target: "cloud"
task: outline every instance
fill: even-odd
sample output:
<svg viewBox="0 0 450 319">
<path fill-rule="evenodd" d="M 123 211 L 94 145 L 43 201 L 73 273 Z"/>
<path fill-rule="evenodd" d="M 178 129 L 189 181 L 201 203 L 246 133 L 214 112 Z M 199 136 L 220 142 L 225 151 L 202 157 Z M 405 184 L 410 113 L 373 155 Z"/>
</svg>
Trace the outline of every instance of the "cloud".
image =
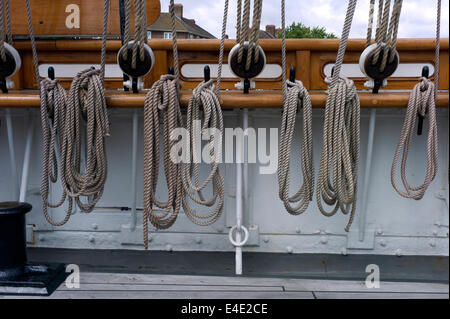
<svg viewBox="0 0 450 319">
<path fill-rule="evenodd" d="M 337 35 L 341 34 L 343 22 L 345 17 L 347 1 L 337 0 L 286 0 L 286 24 L 300 21 L 309 26 L 324 26 L 328 32 L 332 32 Z M 421 38 L 426 37 L 431 38 L 435 37 L 436 19 L 436 0 L 405 0 L 403 4 L 399 30 L 399 37 L 406 38 Z M 224 0 L 176 0 L 176 3 L 182 3 L 184 7 L 184 16 L 195 20 L 202 27 L 217 37 L 221 34 Z M 365 37 L 367 27 L 369 0 L 359 0 L 357 6 L 350 36 L 360 38 Z M 273 24 L 279 27 L 281 23 L 280 12 L 280 0 L 263 0 L 262 25 Z M 443 0 L 442 5 L 441 37 L 449 37 L 449 0 Z M 236 0 L 230 0 L 227 30 L 227 34 L 235 38 L 236 12 Z M 168 11 L 169 0 L 161 0 L 162 11 Z"/>
</svg>

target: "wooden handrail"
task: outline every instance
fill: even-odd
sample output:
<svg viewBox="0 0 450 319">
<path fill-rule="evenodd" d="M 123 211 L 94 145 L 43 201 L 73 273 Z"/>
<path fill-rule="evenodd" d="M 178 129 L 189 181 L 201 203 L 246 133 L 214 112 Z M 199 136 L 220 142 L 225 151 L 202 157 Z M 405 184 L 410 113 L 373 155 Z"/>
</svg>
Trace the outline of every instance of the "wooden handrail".
<svg viewBox="0 0 450 319">
<path fill-rule="evenodd" d="M 229 91 L 221 93 L 220 98 L 222 108 L 227 109 L 239 107 L 240 108 L 282 108 L 282 95 L 280 91 L 254 91 L 247 95 L 242 94 L 240 91 Z M 402 108 L 407 106 L 410 92 L 382 92 L 376 95 L 366 92 L 360 92 L 359 95 L 362 108 Z M 0 94 L 0 107 L 9 108 L 36 108 L 40 107 L 40 101 L 36 90 L 23 90 L 21 91 L 12 91 L 7 94 Z M 109 108 L 141 108 L 144 104 L 145 94 L 134 94 L 117 91 L 109 90 L 106 93 L 106 100 Z M 326 101 L 327 93 L 319 91 L 314 91 L 310 93 L 312 103 L 314 108 L 324 108 Z M 448 92 L 441 92 L 438 94 L 437 107 L 449 107 L 449 97 Z M 192 94 L 192 91 L 182 90 L 180 97 L 180 101 L 182 106 L 186 107 Z"/>
<path fill-rule="evenodd" d="M 61 51 L 68 50 L 97 51 L 101 49 L 101 40 L 81 40 L 56 39 L 52 40 L 41 40 L 37 42 L 37 46 L 38 50 L 47 51 Z M 337 51 L 339 44 L 339 39 L 286 39 L 286 49 L 289 51 L 298 51 L 302 50 L 317 51 Z M 215 51 L 219 50 L 220 44 L 220 40 L 187 40 L 179 39 L 177 48 L 181 51 Z M 430 38 L 416 39 L 408 39 L 398 39 L 397 49 L 403 51 L 420 51 L 433 50 L 435 47 L 435 40 Z M 260 43 L 266 52 L 277 51 L 281 51 L 281 41 L 277 39 L 261 39 Z M 172 50 L 172 41 L 161 39 L 150 39 L 148 42 L 153 50 Z M 360 51 L 364 50 L 366 44 L 365 39 L 351 39 L 348 44 L 347 51 Z M 31 50 L 31 46 L 29 40 L 16 40 L 15 47 L 19 50 Z M 107 43 L 107 50 L 116 51 L 120 49 L 121 45 L 120 40 L 109 40 Z M 441 51 L 449 50 L 449 39 L 444 37 L 441 41 Z M 236 44 L 235 40 L 227 40 L 225 43 L 225 50 L 230 50 Z"/>
</svg>

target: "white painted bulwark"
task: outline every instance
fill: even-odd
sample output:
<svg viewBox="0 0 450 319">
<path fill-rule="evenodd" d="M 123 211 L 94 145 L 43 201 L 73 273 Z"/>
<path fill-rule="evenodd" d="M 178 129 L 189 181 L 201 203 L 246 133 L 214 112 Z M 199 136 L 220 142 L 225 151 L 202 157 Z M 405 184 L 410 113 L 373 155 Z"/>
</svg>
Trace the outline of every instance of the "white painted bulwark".
<svg viewBox="0 0 450 319">
<path fill-rule="evenodd" d="M 186 78 L 204 78 L 204 70 L 205 64 L 187 64 L 182 65 L 181 72 L 182 76 Z M 277 64 L 266 64 L 265 68 L 257 78 L 275 79 L 280 77 L 282 72 L 281 66 Z M 224 64 L 223 67 L 222 74 L 223 78 L 237 78 L 232 72 L 228 64 Z M 207 64 L 210 68 L 211 76 L 212 78 L 216 78 L 218 74 L 218 64 Z"/>
<path fill-rule="evenodd" d="M 77 73 L 81 70 L 89 69 L 91 67 L 100 68 L 100 64 L 40 64 L 38 68 L 39 69 L 39 73 L 41 77 L 48 77 L 48 68 L 52 66 L 55 70 L 55 78 L 70 78 L 75 77 Z M 123 76 L 123 73 L 120 68 L 118 64 L 105 64 L 105 78 L 119 78 Z"/>
<path fill-rule="evenodd" d="M 362 254 L 411 255 L 432 255 L 449 256 L 448 174 L 449 152 L 448 146 L 449 108 L 439 108 L 437 112 L 439 163 L 437 175 L 422 200 L 418 201 L 401 198 L 394 190 L 390 181 L 390 169 L 406 109 L 377 109 L 373 137 L 371 165 L 366 165 L 371 110 L 361 109 L 361 156 L 358 200 L 360 204 L 351 233 L 347 234 L 344 230 L 348 217 L 341 214 L 328 218 L 321 215 L 314 200 L 302 216 L 292 216 L 287 213 L 278 197 L 277 175 L 259 175 L 260 163 L 248 164 L 248 200 L 242 222 L 250 231 L 248 243 L 243 249 L 245 264 L 245 252 Z M 30 151 L 28 176 L 23 189 L 26 196 L 25 200 L 33 205 L 33 210 L 27 216 L 27 227 L 28 244 L 32 246 L 47 247 L 102 249 L 143 249 L 142 236 L 143 150 L 143 126 L 142 109 L 137 109 L 137 122 L 134 110 L 110 109 L 111 136 L 106 139 L 106 146 L 109 171 L 104 193 L 95 211 L 90 214 L 75 212 L 70 221 L 62 227 L 53 227 L 46 222 L 42 212 L 42 200 L 40 195 L 42 146 L 39 109 L 10 110 L 17 174 L 16 178 L 11 170 L 5 108 L 0 110 L 0 147 L 3 151 L 0 161 L 0 202 L 18 198 L 17 183 L 23 179 L 21 171 L 25 157 L 30 115 L 35 123 Z M 225 180 L 226 197 L 223 215 L 215 224 L 207 227 L 195 226 L 182 212 L 172 228 L 162 231 L 151 230 L 149 246 L 151 250 L 193 251 L 234 251 L 235 247 L 227 240 L 230 227 L 236 225 L 236 164 L 222 164 L 220 168 Z M 424 177 L 426 133 L 420 137 L 416 135 L 410 149 L 407 174 L 413 185 L 422 182 Z M 248 126 L 256 128 L 278 128 L 281 120 L 280 110 L 249 110 L 248 115 Z M 322 145 L 323 109 L 314 109 L 313 114 L 313 146 L 315 174 L 316 179 Z M 300 125 L 296 130 L 292 148 L 292 172 L 300 172 L 299 164 L 301 129 Z M 225 127 L 238 127 L 242 124 L 238 111 L 226 111 L 224 115 Z M 60 218 L 65 212 L 66 206 L 48 211 L 56 218 Z M 300 173 L 293 173 L 291 184 L 293 189 L 301 184 Z M 52 187 L 50 197 L 54 203 L 59 199 L 60 187 Z M 136 196 L 136 215 L 132 214 L 132 210 L 120 210 L 121 207 L 135 207 L 133 189 Z M 167 195 L 160 190 L 157 194 L 161 200 L 167 200 Z M 60 73 L 67 70 L 55 66 L 57 76 L 65 76 Z M 201 178 L 205 177 L 208 167 L 201 166 Z M 360 241 L 360 227 L 364 227 L 364 239 Z M 370 176 L 364 193 L 364 176 Z M 364 208 L 365 221 L 361 224 L 359 219 Z M 202 74 L 203 66 L 198 64 L 197 75 Z M 41 64 L 41 74 L 46 75 L 46 66 Z M 160 180 L 164 183 L 164 173 L 160 171 Z M 366 166 L 371 170 L 369 175 L 365 173 Z M 138 146 L 133 156 L 133 144 Z M 132 138 L 137 126 L 137 137 Z M 133 169 L 133 158 L 137 159 Z M 215 68 L 211 68 L 214 77 Z"/>
<path fill-rule="evenodd" d="M 427 63 L 400 63 L 397 69 L 391 77 L 397 78 L 408 77 L 420 77 L 422 73 L 422 69 L 425 65 L 429 67 L 429 74 L 431 77 L 434 73 L 434 65 Z M 362 73 L 358 64 L 342 64 L 341 74 L 343 77 L 354 78 L 366 78 L 366 76 Z M 335 64 L 326 64 L 324 67 L 324 72 L 325 76 L 331 76 L 332 70 Z"/>
</svg>

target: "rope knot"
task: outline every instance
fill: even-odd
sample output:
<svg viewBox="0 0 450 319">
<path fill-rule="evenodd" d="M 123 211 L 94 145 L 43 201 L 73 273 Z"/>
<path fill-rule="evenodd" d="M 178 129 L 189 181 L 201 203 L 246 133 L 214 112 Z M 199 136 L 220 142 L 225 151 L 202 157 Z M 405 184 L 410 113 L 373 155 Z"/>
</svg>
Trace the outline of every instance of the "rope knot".
<svg viewBox="0 0 450 319">
<path fill-rule="evenodd" d="M 53 80 L 49 78 L 46 78 L 41 81 L 41 85 L 49 92 L 55 89 L 56 86 L 58 85 L 59 81 L 58 79 L 53 79 Z"/>
<path fill-rule="evenodd" d="M 420 91 L 423 92 L 427 91 L 429 87 L 430 83 L 432 86 L 433 84 L 430 79 L 429 79 L 425 77 L 420 77 L 419 82 L 420 80 Z"/>
</svg>

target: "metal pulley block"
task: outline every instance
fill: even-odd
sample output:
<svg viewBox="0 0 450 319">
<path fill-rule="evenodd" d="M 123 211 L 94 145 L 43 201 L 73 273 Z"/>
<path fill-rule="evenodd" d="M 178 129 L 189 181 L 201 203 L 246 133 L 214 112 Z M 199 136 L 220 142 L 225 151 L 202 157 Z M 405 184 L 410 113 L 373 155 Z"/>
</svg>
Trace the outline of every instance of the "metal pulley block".
<svg viewBox="0 0 450 319">
<path fill-rule="evenodd" d="M 373 64 L 373 59 L 377 46 L 376 42 L 366 48 L 360 56 L 359 65 L 361 72 L 369 78 L 371 79 L 365 83 L 365 87 L 373 88 L 374 93 L 378 93 L 378 89 L 387 85 L 387 78 L 391 76 L 397 69 L 400 62 L 399 54 L 396 49 L 389 48 L 389 50 L 394 50 L 394 58 L 392 62 L 389 62 L 389 57 L 385 68 L 382 72 L 380 69 L 384 52 L 387 44 L 383 43 L 381 48 L 378 60 Z"/>
<path fill-rule="evenodd" d="M 2 89 L 3 93 L 7 93 L 9 88 L 10 89 L 14 87 L 14 82 L 9 79 L 20 69 L 21 65 L 21 60 L 20 56 L 18 52 L 14 47 L 7 43 L 4 43 L 6 56 L 6 60 L 4 62 L 0 57 L 0 88 Z"/>
<path fill-rule="evenodd" d="M 140 53 L 139 51 L 140 47 L 138 47 L 138 55 L 135 68 L 132 67 L 132 58 L 134 41 L 130 41 L 127 46 L 128 47 L 123 46 L 119 51 L 117 57 L 117 62 L 124 74 L 128 75 L 131 79 L 128 81 L 124 81 L 124 86 L 131 89 L 135 92 L 143 88 L 143 83 L 141 79 L 151 71 L 153 67 L 155 62 L 155 58 L 154 54 L 152 50 L 148 44 L 144 44 L 144 59 L 142 62 L 139 57 Z M 123 52 L 125 49 L 128 50 L 128 55 L 126 61 L 123 56 Z"/>
<path fill-rule="evenodd" d="M 264 69 L 266 65 L 266 57 L 264 52 L 262 48 L 258 45 L 257 49 L 259 50 L 259 59 L 255 62 L 253 56 L 249 68 L 250 69 L 246 70 L 246 62 L 248 53 L 249 43 L 245 41 L 243 50 L 242 61 L 238 63 L 239 48 L 241 44 L 236 44 L 232 49 L 229 54 L 228 59 L 228 63 L 233 74 L 243 80 L 235 86 L 239 89 L 243 88 L 245 93 L 248 93 L 248 90 L 255 87 L 254 82 L 249 80 L 254 78 L 258 76 Z"/>
</svg>

